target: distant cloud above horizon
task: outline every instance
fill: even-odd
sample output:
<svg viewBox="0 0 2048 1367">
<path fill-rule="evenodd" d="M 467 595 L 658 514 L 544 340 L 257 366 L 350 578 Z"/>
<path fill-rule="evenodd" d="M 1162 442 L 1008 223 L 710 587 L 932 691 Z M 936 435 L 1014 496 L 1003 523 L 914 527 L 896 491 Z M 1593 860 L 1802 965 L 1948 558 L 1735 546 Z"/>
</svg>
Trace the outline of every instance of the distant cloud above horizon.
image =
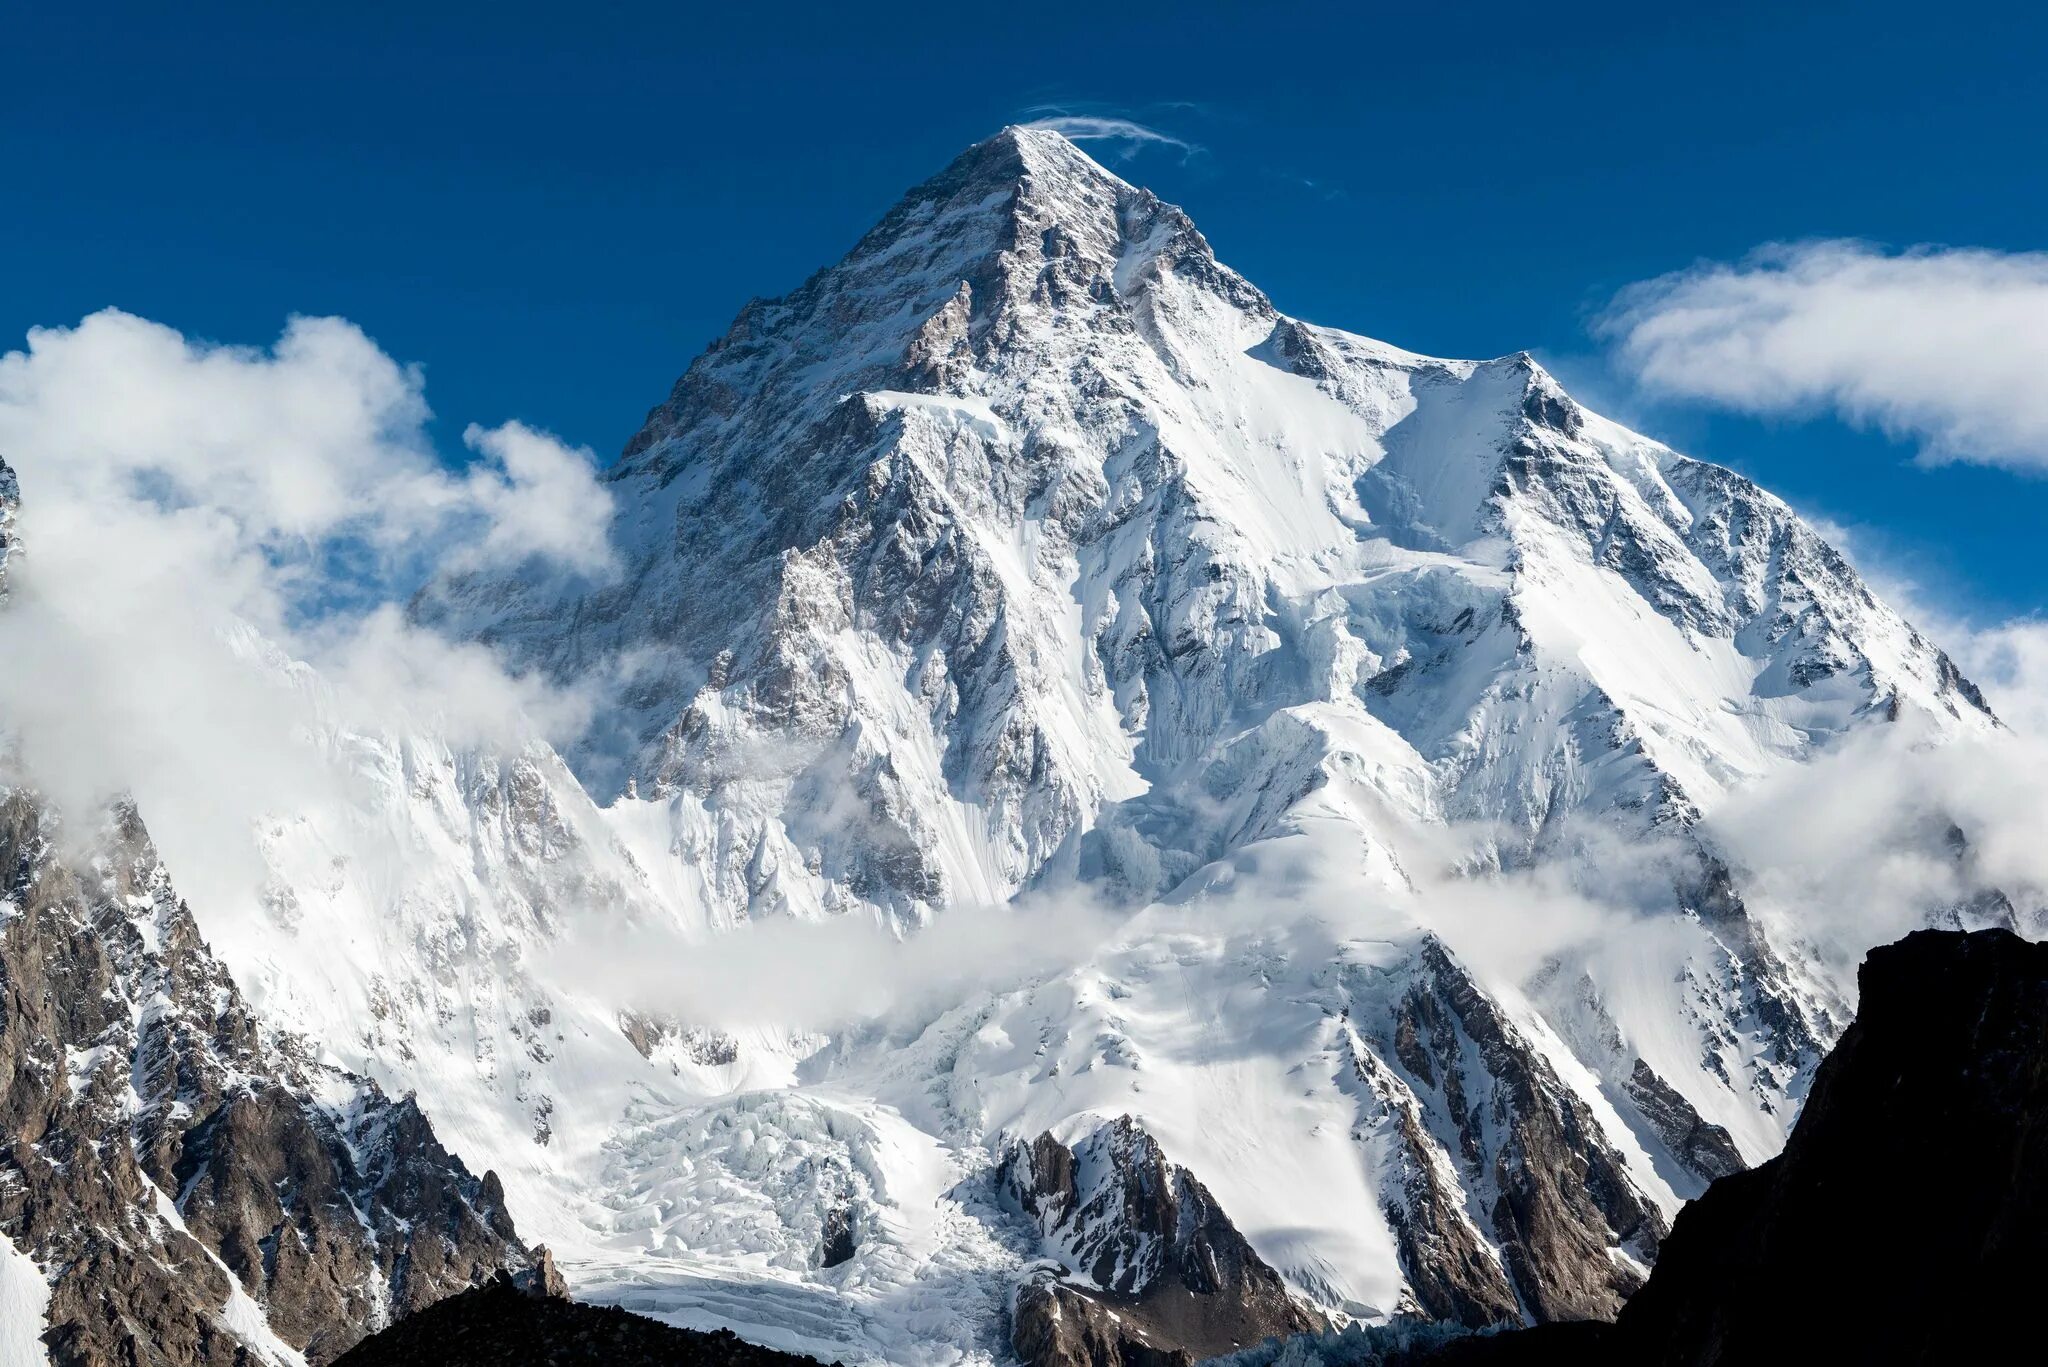
<svg viewBox="0 0 2048 1367">
<path fill-rule="evenodd" d="M 1845 421 L 1918 443 L 1923 463 L 1968 462 L 2048 473 L 2048 344 L 2048 253 L 2008 253 L 1983 249 L 1926 246 L 1895 253 L 1863 241 L 1838 239 L 1764 246 L 1737 263 L 1709 262 L 1627 287 L 1600 318 L 1595 330 L 1615 346 L 1620 364 L 1649 393 L 1766 417 L 1834 413 Z"/>
</svg>

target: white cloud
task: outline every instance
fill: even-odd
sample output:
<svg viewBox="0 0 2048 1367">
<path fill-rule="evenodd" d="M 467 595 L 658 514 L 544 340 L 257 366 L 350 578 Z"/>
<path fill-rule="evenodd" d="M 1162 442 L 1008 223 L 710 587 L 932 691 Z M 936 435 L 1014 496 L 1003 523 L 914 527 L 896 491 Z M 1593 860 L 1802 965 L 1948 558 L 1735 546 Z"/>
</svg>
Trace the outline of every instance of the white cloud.
<svg viewBox="0 0 2048 1367">
<path fill-rule="evenodd" d="M 571 924 L 551 960 L 562 981 L 703 1024 L 829 1030 L 902 1012 L 936 1014 L 978 992 L 1004 989 L 1067 970 L 1084 959 L 1118 929 L 1119 919 L 1077 890 L 1065 894 L 1028 896 L 1013 905 L 953 907 L 902 939 L 867 916 L 835 916 L 817 922 L 783 918 L 750 921 L 705 941 L 654 924 L 622 927 L 593 920 Z"/>
<path fill-rule="evenodd" d="M 1926 247 L 1892 254 L 1862 242 L 1837 240 L 1765 247 L 1739 263 L 1707 263 L 1633 286 L 1621 293 L 1598 326 L 1618 347 L 1622 362 L 1652 392 L 1758 414 L 1838 413 L 1845 419 L 1921 443 L 1923 459 L 1972 461 L 2029 470 L 2048 468 L 2048 354 L 2048 254 Z"/>
<path fill-rule="evenodd" d="M 1806 765 L 1792 766 L 1735 794 L 1708 816 L 1703 834 L 1744 872 L 1745 897 L 1774 919 L 1779 932 L 1806 941 L 1834 964 L 1838 984 L 1846 990 L 1864 952 L 1926 923 L 1929 915 L 1995 890 L 2011 898 L 2030 934 L 2048 927 L 2048 850 L 2040 839 L 2041 813 L 2048 810 L 2048 622 L 2025 617 L 1982 626 L 1955 616 L 1884 556 L 1881 536 L 1808 517 L 1834 545 L 1855 555 L 1874 591 L 1949 653 L 1962 673 L 1979 686 L 2006 729 L 1940 739 L 1908 722 L 1867 727 L 1841 738 Z M 1947 837 L 1952 826 L 1968 841 L 1968 858 L 1959 858 Z"/>
<path fill-rule="evenodd" d="M 1945 639 L 1961 670 L 1982 688 L 1998 716 L 2017 731 L 2048 741 L 2048 623 L 2036 618 L 2014 619 L 1991 627 L 1953 633 Z"/>
<path fill-rule="evenodd" d="M 2010 897 L 2030 933 L 2040 934 L 2042 908 L 2048 904 L 2048 864 L 2040 838 L 2040 813 L 2048 807 L 2048 749 L 2030 735 L 2006 731 L 1954 738 L 1934 745 L 1900 727 L 1872 727 L 1845 739 L 1808 765 L 1790 769 L 1729 799 L 1707 822 L 1707 834 L 1743 873 L 1744 897 L 1779 930 L 1810 943 L 1835 965 L 1837 981 L 1845 988 L 1864 951 L 1927 923 L 1929 916 L 1995 890 Z M 1965 837 L 1962 852 L 1948 842 L 1951 829 Z"/>
<path fill-rule="evenodd" d="M 364 730 L 432 729 L 459 744 L 516 743 L 536 733 L 562 740 L 589 719 L 584 699 L 510 674 L 482 647 L 451 643 L 409 624 L 396 606 L 436 564 L 513 564 L 537 557 L 577 573 L 604 570 L 610 499 L 584 455 L 520 424 L 469 432 L 477 463 L 452 471 L 433 452 L 420 371 L 394 361 L 348 321 L 294 318 L 269 350 L 201 344 L 157 323 L 108 309 L 71 327 L 32 331 L 26 350 L 0 355 L 0 451 L 19 473 L 21 556 L 8 564 L 10 598 L 0 622 L 0 726 L 33 781 L 70 812 L 129 791 L 165 842 L 224 862 L 252 859 L 248 823 L 259 814 L 298 808 L 332 792 L 335 782 L 308 733 L 334 723 Z M 316 691 L 303 687 L 289 660 L 308 661 L 323 680 Z"/>
<path fill-rule="evenodd" d="M 495 462 L 495 466 L 480 465 L 470 471 L 465 492 L 486 520 L 486 529 L 472 553 L 483 561 L 513 565 L 533 554 L 594 576 L 614 568 L 607 534 L 614 505 L 610 492 L 590 476 L 596 460 L 588 449 L 572 450 L 550 435 L 515 421 L 490 430 L 471 423 L 463 435 L 466 445 Z"/>
<path fill-rule="evenodd" d="M 1185 157 L 1201 150 L 1197 145 L 1174 135 L 1127 118 L 1054 112 L 1030 122 L 1026 126 L 1050 129 L 1076 142 L 1095 141 L 1112 141 L 1124 144 L 1127 152 L 1143 145 L 1158 145 L 1178 149 Z"/>
</svg>

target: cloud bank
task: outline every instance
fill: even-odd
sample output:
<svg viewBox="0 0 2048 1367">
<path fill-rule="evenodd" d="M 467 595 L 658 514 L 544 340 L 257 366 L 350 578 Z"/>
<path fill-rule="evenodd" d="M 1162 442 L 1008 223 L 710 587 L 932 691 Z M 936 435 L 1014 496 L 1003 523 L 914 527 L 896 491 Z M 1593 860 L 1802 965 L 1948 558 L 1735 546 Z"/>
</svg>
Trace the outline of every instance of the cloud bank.
<svg viewBox="0 0 2048 1367">
<path fill-rule="evenodd" d="M 2031 737 L 2048 738 L 2048 622 L 2024 617 L 1977 630 L 1960 630 L 1942 638 L 1954 642 L 1951 651 L 1961 669 L 1983 689 L 1995 712 L 2013 729 Z"/>
<path fill-rule="evenodd" d="M 575 732 L 589 715 L 577 696 L 506 672 L 489 652 L 412 627 L 397 606 L 437 565 L 488 566 L 545 561 L 570 574 L 608 573 L 610 500 L 587 455 L 519 423 L 467 432 L 475 463 L 453 470 L 432 449 L 421 372 L 394 360 L 348 321 L 296 317 L 270 349 L 210 345 L 127 313 L 107 309 L 73 327 L 34 330 L 25 349 L 0 356 L 0 451 L 19 473 L 21 555 L 8 565 L 10 600 L 0 619 L 0 717 L 11 759 L 65 811 L 82 812 L 118 793 L 132 793 L 164 843 L 220 860 L 251 858 L 249 821 L 315 800 L 335 782 L 306 737 L 322 725 L 384 732 L 418 724 L 463 745 Z"/>
<path fill-rule="evenodd" d="M 1928 247 L 1895 254 L 1859 241 L 1831 240 L 1766 247 L 1737 263 L 1707 263 L 1632 286 L 1621 293 L 1597 325 L 1641 384 L 1654 393 L 1760 415 L 1835 414 L 1920 445 L 1923 459 L 1972 461 L 2031 471 L 2048 470 L 2048 338 L 2048 254 Z"/>
</svg>

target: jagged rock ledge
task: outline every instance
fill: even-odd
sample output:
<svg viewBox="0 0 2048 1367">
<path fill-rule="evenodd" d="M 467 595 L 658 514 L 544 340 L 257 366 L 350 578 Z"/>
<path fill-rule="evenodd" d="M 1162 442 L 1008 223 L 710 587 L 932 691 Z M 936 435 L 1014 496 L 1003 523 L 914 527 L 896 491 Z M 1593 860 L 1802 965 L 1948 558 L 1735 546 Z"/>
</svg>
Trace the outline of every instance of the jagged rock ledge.
<svg viewBox="0 0 2048 1367">
<path fill-rule="evenodd" d="M 1169 1163 L 1155 1139 L 1125 1115 L 1066 1146 L 1049 1133 L 1012 1151 L 997 1174 L 1004 1193 L 1036 1231 L 1049 1261 L 1015 1291 L 1012 1320 L 1012 1346 L 1029 1367 L 1123 1367 L 1127 1364 L 1185 1367 L 1199 1358 L 1326 1326 L 1321 1317 L 1292 1299 L 1277 1272 L 1261 1260 L 1200 1181 L 1184 1167 Z"/>
<path fill-rule="evenodd" d="M 96 831 L 64 832 L 34 792 L 0 787 L 0 1234 L 50 1280 L 44 1341 L 54 1363 L 240 1364 L 294 1350 L 318 1367 L 378 1327 L 502 1270 L 530 1267 L 494 1174 L 475 1177 L 443 1147 L 412 1098 L 390 1099 L 371 1082 L 316 1063 L 302 1042 L 263 1030 L 177 896 L 134 807 L 119 805 Z"/>
</svg>

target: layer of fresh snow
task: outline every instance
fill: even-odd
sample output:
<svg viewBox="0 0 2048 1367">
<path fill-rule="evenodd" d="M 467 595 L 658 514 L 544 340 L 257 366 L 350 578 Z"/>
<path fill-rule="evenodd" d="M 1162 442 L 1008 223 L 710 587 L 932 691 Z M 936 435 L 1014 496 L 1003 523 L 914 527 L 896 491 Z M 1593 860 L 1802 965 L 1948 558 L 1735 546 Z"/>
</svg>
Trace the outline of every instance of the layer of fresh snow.
<svg viewBox="0 0 2048 1367">
<path fill-rule="evenodd" d="M 230 1284 L 229 1296 L 219 1315 L 220 1326 L 250 1350 L 256 1358 L 271 1367 L 306 1367 L 306 1359 L 276 1334 L 262 1308 L 222 1265 Z"/>
</svg>

